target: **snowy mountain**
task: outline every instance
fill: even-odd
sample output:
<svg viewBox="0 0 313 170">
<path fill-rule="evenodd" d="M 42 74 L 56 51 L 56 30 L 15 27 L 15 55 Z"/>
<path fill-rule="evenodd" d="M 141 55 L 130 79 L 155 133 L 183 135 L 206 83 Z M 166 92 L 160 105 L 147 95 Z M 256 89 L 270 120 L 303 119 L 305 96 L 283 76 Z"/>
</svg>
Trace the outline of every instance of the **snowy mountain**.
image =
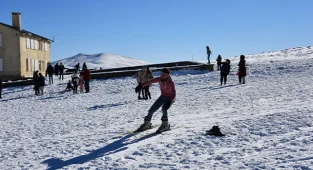
<svg viewBox="0 0 313 170">
<path fill-rule="evenodd" d="M 211 72 L 186 70 L 172 72 L 172 78 L 175 82 L 177 94 L 176 100 L 168 111 L 169 121 L 172 129 L 159 135 L 152 135 L 161 123 L 161 110 L 155 112 L 151 123 L 157 127 L 138 134 L 129 135 L 129 132 L 139 127 L 151 106 L 160 95 L 159 84 L 150 86 L 152 100 L 138 100 L 134 90 L 137 84 L 133 77 L 118 78 L 103 80 L 92 80 L 90 93 L 75 94 L 63 91 L 70 76 L 66 76 L 64 81 L 55 80 L 55 84 L 45 86 L 45 95 L 35 97 L 32 86 L 17 87 L 4 89 L 3 99 L 0 100 L 0 170 L 23 169 L 165 169 L 215 169 L 219 170 L 236 169 L 313 169 L 312 159 L 313 145 L 313 85 L 313 55 L 310 47 L 288 49 L 283 56 L 284 51 L 250 55 L 246 55 L 249 73 L 246 79 L 246 84 L 240 85 L 235 74 L 229 76 L 227 85 L 219 86 L 220 73 L 216 71 Z M 214 125 L 218 125 L 226 136 L 222 137 L 209 136 L 204 133 Z M 234 61 L 234 67 L 238 64 Z M 161 73 L 153 73 L 157 76 Z"/>
<path fill-rule="evenodd" d="M 247 60 L 249 60 L 250 63 L 261 62 L 271 62 L 285 60 L 292 60 L 306 58 L 311 55 L 313 54 L 313 46 L 308 46 L 306 47 L 301 47 L 291 48 L 283 50 L 277 51 L 264 52 L 259 54 L 244 54 Z M 229 59 L 233 62 L 238 62 L 240 58 L 240 55 L 232 57 L 226 57 L 222 55 L 223 59 Z M 211 62 L 214 63 L 216 62 L 215 59 L 211 57 Z M 207 61 L 198 61 L 202 63 L 207 63 Z"/>
<path fill-rule="evenodd" d="M 101 68 L 105 69 L 110 68 L 114 68 L 132 66 L 144 65 L 149 64 L 149 63 L 132 58 L 126 57 L 120 55 L 103 53 L 95 54 L 84 54 L 80 53 L 76 55 L 68 58 L 56 61 L 53 62 L 53 64 L 62 62 L 65 67 L 69 68 L 73 68 L 77 63 L 81 63 L 81 68 L 84 62 L 86 62 L 87 66 L 89 69 L 93 69 L 97 68 L 97 69 Z"/>
<path fill-rule="evenodd" d="M 270 62 L 284 60 L 294 60 L 298 59 L 307 58 L 308 56 L 313 54 L 313 47 L 311 46 L 306 46 L 308 47 L 303 47 L 291 48 L 283 50 L 278 51 L 264 52 L 260 54 L 251 54 L 245 55 L 247 60 L 249 60 L 249 62 L 263 62 L 267 61 Z M 240 57 L 241 56 L 237 56 L 231 59 L 236 60 L 238 60 L 239 62 Z"/>
</svg>

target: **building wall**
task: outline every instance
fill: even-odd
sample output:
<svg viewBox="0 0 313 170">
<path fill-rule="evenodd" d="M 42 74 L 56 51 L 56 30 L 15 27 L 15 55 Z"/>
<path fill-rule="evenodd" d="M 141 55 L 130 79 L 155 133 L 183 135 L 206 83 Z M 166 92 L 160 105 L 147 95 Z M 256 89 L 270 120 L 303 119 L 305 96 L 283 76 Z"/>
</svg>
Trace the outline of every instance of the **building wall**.
<svg viewBox="0 0 313 170">
<path fill-rule="evenodd" d="M 25 77 L 30 77 L 33 75 L 33 71 L 39 70 L 42 74 L 44 74 L 46 69 L 47 63 L 50 62 L 50 42 L 46 40 L 41 39 L 40 37 L 36 37 L 27 35 L 21 35 L 20 40 L 20 46 L 21 56 L 20 60 L 21 64 L 21 75 Z M 30 39 L 37 40 L 37 48 L 35 49 L 27 48 L 27 38 Z M 47 47 L 45 52 L 44 43 L 47 43 Z M 43 43 L 42 47 L 41 49 L 39 43 Z"/>
<path fill-rule="evenodd" d="M 20 61 L 20 55 L 19 32 L 13 29 L 11 29 L 2 25 L 0 25 L 0 31 L 2 39 L 2 46 L 0 46 L 0 58 L 2 58 L 3 66 L 3 71 L 0 71 L 0 76 L 4 78 L 9 77 L 19 77 L 21 72 Z"/>
</svg>

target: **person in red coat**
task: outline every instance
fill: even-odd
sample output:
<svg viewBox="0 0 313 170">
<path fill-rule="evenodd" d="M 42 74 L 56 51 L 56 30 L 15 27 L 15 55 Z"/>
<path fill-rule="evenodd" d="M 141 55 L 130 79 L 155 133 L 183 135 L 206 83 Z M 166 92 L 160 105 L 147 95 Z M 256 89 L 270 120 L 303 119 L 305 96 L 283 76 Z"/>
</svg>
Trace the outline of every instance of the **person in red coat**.
<svg viewBox="0 0 313 170">
<path fill-rule="evenodd" d="M 90 72 L 87 68 L 86 66 L 83 70 L 82 76 L 83 74 L 83 79 L 85 82 L 84 86 L 85 84 L 85 92 L 88 93 L 90 92 L 90 88 L 89 83 L 91 79 Z"/>
<path fill-rule="evenodd" d="M 150 122 L 155 111 L 156 112 L 161 106 L 163 114 L 161 119 L 162 123 L 162 124 L 159 128 L 156 133 L 161 133 L 164 131 L 170 130 L 170 126 L 168 123 L 168 114 L 167 110 L 168 110 L 175 100 L 176 96 L 176 91 L 175 84 L 170 75 L 170 71 L 168 68 L 164 68 L 161 72 L 161 76 L 150 80 L 142 84 L 140 84 L 144 87 L 149 85 L 153 83 L 159 83 L 161 92 L 161 95 L 155 102 L 151 107 L 148 112 L 148 115 L 144 117 L 144 122 L 137 130 L 137 132 L 141 132 L 151 128 L 151 124 Z"/>
<path fill-rule="evenodd" d="M 245 84 L 246 69 L 245 62 L 246 62 L 245 60 L 245 56 L 243 55 L 240 56 L 240 61 L 238 65 L 239 67 L 238 77 L 239 79 L 239 83 Z"/>
</svg>

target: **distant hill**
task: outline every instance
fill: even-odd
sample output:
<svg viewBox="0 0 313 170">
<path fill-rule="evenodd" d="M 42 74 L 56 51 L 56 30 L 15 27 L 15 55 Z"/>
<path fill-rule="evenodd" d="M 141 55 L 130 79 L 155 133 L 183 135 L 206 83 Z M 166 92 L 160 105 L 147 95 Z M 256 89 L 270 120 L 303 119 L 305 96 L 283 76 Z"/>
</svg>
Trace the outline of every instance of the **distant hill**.
<svg viewBox="0 0 313 170">
<path fill-rule="evenodd" d="M 145 65 L 150 63 L 132 58 L 126 57 L 120 55 L 103 53 L 95 54 L 84 54 L 80 53 L 76 55 L 71 57 L 56 61 L 52 62 L 52 64 L 58 63 L 62 62 L 64 66 L 68 68 L 72 68 L 78 63 L 80 63 L 81 68 L 84 62 L 86 63 L 88 68 L 91 69 L 97 69 L 101 68 L 103 69 L 114 68 L 132 66 Z"/>
<path fill-rule="evenodd" d="M 245 55 L 247 61 L 252 62 L 270 61 L 285 60 L 295 59 L 310 58 L 313 56 L 313 48 L 312 46 L 309 46 L 305 47 L 301 47 L 291 48 L 283 50 L 277 51 L 264 52 L 259 54 L 251 54 Z M 238 60 L 239 61 L 240 56 L 236 56 L 232 58 L 230 58 L 234 61 Z"/>
</svg>

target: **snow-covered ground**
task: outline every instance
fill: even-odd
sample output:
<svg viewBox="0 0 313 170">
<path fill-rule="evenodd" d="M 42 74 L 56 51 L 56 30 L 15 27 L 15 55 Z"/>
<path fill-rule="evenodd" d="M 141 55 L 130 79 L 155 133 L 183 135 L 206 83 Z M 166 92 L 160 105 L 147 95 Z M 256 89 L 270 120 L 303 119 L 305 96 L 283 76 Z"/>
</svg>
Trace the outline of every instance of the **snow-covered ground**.
<svg viewBox="0 0 313 170">
<path fill-rule="evenodd" d="M 120 55 L 103 53 L 95 54 L 84 54 L 80 53 L 76 55 L 71 57 L 56 61 L 55 60 L 52 64 L 58 63 L 62 62 L 65 67 L 68 68 L 72 68 L 78 63 L 80 63 L 81 68 L 84 62 L 86 62 L 87 67 L 90 69 L 98 69 L 103 68 L 101 69 L 115 68 L 132 66 L 145 65 L 150 64 L 147 62 L 128 57 L 125 57 Z"/>
<path fill-rule="evenodd" d="M 248 71 L 247 84 L 239 86 L 236 74 L 237 59 L 232 60 L 233 67 L 227 86 L 219 86 L 219 72 L 182 71 L 171 73 L 177 87 L 177 97 L 176 101 L 169 111 L 169 119 L 172 130 L 156 136 L 148 136 L 158 128 L 155 128 L 136 135 L 126 135 L 126 133 L 135 129 L 141 124 L 149 108 L 160 94 L 158 85 L 152 85 L 151 90 L 153 100 L 138 101 L 134 89 L 136 82 L 133 77 L 104 80 L 92 80 L 91 85 L 91 92 L 73 95 L 71 92 L 63 93 L 66 81 L 46 86 L 45 95 L 41 96 L 35 96 L 31 86 L 5 89 L 3 98 L 0 102 L 0 169 L 130 169 L 308 169 L 313 169 L 313 85 L 313 54 L 307 54 L 306 56 L 281 59 L 286 56 L 279 56 L 275 59 L 270 56 L 264 56 L 256 62 L 247 56 Z M 206 136 L 204 131 L 210 129 L 214 125 L 219 125 L 225 137 Z M 161 123 L 161 110 L 155 113 L 152 123 L 157 125 Z"/>
</svg>

